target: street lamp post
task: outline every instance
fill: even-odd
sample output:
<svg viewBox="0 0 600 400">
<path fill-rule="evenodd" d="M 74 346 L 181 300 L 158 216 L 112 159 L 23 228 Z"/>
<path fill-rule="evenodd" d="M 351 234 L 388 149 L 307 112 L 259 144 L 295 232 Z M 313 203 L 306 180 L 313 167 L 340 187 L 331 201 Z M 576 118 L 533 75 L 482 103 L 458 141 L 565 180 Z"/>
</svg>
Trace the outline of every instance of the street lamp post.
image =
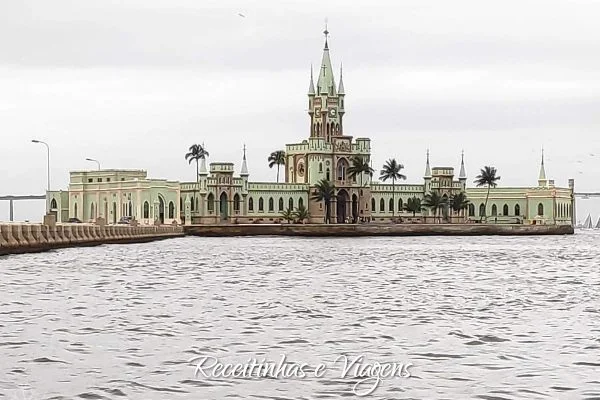
<svg viewBox="0 0 600 400">
<path fill-rule="evenodd" d="M 31 142 L 36 143 L 40 143 L 45 145 L 47 149 L 47 191 L 50 191 L 50 151 L 49 146 L 46 142 L 38 140 L 33 139 Z"/>
<path fill-rule="evenodd" d="M 97 163 L 98 169 L 99 171 L 101 168 L 101 166 L 99 161 L 95 159 L 90 158 L 86 158 L 86 161 L 94 162 Z"/>
</svg>

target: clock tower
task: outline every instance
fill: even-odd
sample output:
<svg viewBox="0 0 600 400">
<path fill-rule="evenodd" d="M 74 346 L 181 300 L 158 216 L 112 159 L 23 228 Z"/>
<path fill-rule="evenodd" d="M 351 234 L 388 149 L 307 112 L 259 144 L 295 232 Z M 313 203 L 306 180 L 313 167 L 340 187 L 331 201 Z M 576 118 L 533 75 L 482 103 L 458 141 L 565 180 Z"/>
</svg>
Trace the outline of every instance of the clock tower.
<svg viewBox="0 0 600 400">
<path fill-rule="evenodd" d="M 324 138 L 327 143 L 332 143 L 334 137 L 343 135 L 344 98 L 345 96 L 342 73 L 342 69 L 340 66 L 340 82 L 338 87 L 336 88 L 335 80 L 328 45 L 328 32 L 327 27 L 324 32 L 325 36 L 325 42 L 321 64 L 318 70 L 318 76 L 315 90 L 313 71 L 311 66 L 311 75 L 308 95 L 309 99 L 308 112 L 311 120 L 310 127 L 310 138 L 319 137 Z"/>
</svg>

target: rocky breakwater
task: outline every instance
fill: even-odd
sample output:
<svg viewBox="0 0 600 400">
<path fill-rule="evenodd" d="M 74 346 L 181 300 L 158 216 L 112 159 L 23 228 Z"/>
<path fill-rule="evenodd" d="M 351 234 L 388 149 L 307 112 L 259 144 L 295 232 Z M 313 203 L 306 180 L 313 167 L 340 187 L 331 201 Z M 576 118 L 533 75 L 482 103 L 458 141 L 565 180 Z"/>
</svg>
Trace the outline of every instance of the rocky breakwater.
<svg viewBox="0 0 600 400">
<path fill-rule="evenodd" d="M 0 223 L 0 255 L 44 251 L 63 247 L 90 246 L 105 244 L 124 243 L 137 243 L 183 236 L 184 232 L 182 226 L 167 226 L 163 225 L 147 226 L 114 225 L 76 224 L 44 224 L 22 223 Z"/>
</svg>

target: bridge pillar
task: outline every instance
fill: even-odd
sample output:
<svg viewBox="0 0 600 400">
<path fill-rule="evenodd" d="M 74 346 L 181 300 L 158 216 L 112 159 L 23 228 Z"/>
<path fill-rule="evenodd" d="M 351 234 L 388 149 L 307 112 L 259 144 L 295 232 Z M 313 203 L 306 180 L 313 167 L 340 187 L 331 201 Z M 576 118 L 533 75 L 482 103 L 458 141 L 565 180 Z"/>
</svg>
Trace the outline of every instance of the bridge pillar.
<svg viewBox="0 0 600 400">
<path fill-rule="evenodd" d="M 13 199 L 10 199 L 9 202 L 9 221 L 12 222 L 14 221 L 14 203 Z"/>
</svg>

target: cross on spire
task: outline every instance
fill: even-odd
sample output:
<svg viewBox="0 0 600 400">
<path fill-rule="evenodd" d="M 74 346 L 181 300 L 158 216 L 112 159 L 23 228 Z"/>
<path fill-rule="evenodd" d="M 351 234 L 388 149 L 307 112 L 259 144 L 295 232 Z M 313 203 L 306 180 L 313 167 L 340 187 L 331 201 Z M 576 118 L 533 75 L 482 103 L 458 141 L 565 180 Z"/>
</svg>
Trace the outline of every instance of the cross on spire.
<svg viewBox="0 0 600 400">
<path fill-rule="evenodd" d="M 327 17 L 325 20 L 325 30 L 323 32 L 325 36 L 325 50 L 328 50 L 328 38 L 329 32 L 327 28 Z"/>
<path fill-rule="evenodd" d="M 243 148 L 243 158 L 245 161 L 246 157 L 246 146 L 244 143 Z"/>
</svg>

